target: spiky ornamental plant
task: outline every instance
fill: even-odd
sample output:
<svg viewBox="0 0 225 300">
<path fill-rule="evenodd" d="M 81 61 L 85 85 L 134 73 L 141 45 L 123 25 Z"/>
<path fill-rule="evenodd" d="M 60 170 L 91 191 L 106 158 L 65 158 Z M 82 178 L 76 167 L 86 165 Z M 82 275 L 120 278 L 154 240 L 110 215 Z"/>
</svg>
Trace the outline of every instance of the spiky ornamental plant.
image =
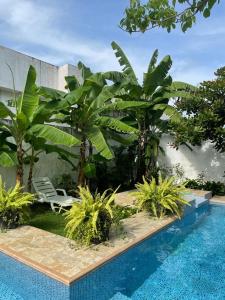
<svg viewBox="0 0 225 300">
<path fill-rule="evenodd" d="M 114 204 L 116 189 L 113 193 L 107 190 L 102 194 L 96 192 L 93 196 L 87 186 L 83 187 L 79 186 L 78 193 L 81 199 L 81 203 L 74 203 L 72 207 L 69 211 L 65 213 L 67 223 L 65 228 L 67 237 L 75 240 L 82 244 L 86 245 L 90 245 L 92 243 L 99 243 L 105 241 L 109 238 L 109 232 L 113 219 L 113 212 L 112 208 Z"/>
<path fill-rule="evenodd" d="M 154 177 L 149 183 L 143 176 L 143 183 L 136 184 L 137 191 L 132 194 L 137 200 L 137 206 L 139 210 L 145 210 L 150 213 L 153 217 L 161 218 L 167 214 L 176 214 L 180 219 L 182 212 L 183 206 L 188 204 L 188 202 L 184 200 L 182 194 L 185 190 L 185 186 L 181 185 L 175 185 L 175 177 L 167 178 L 163 180 L 161 176 L 159 176 L 159 184 L 157 184 Z"/>
<path fill-rule="evenodd" d="M 33 194 L 23 192 L 21 187 L 19 183 L 17 183 L 15 187 L 8 190 L 6 190 L 5 186 L 1 177 L 0 175 L 0 228 L 2 229 L 6 229 L 13 228 L 17 226 L 23 222 L 24 210 L 27 206 L 28 206 L 33 202 L 35 198 Z"/>
</svg>

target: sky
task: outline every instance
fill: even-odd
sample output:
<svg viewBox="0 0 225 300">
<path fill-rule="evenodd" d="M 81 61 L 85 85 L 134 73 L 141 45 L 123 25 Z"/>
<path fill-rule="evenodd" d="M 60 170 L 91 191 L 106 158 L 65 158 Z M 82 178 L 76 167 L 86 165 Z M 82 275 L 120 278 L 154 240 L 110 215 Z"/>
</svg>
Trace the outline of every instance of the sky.
<svg viewBox="0 0 225 300">
<path fill-rule="evenodd" d="M 211 17 L 207 19 L 199 17 L 196 25 L 186 33 L 182 33 L 180 29 L 169 33 L 161 29 L 155 29 L 145 33 L 129 34 L 121 30 L 118 26 L 120 20 L 123 16 L 124 7 L 128 4 L 128 0 L 30 0 L 0 0 L 0 45 L 5 46 L 56 65 L 75 64 L 80 60 L 96 72 L 115 70 L 121 70 L 111 46 L 111 42 L 115 41 L 122 47 L 132 64 L 139 79 L 142 80 L 142 75 L 146 70 L 151 56 L 154 50 L 159 49 L 160 59 L 169 54 L 174 62 L 171 71 L 172 79 L 197 84 L 204 80 L 212 79 L 217 68 L 225 66 L 225 0 L 216 6 L 211 13 Z"/>
</svg>

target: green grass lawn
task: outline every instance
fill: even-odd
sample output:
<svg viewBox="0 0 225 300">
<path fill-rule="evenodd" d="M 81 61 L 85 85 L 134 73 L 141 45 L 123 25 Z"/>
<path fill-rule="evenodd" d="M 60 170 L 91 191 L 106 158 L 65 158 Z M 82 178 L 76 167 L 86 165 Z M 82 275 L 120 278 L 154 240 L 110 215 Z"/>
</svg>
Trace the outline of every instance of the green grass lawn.
<svg viewBox="0 0 225 300">
<path fill-rule="evenodd" d="M 51 211 L 48 207 L 38 205 L 40 206 L 32 207 L 32 211 L 29 222 L 29 225 L 48 231 L 58 235 L 65 236 L 64 227 L 65 229 L 65 219 L 63 215 L 61 214 L 55 213 Z"/>
</svg>

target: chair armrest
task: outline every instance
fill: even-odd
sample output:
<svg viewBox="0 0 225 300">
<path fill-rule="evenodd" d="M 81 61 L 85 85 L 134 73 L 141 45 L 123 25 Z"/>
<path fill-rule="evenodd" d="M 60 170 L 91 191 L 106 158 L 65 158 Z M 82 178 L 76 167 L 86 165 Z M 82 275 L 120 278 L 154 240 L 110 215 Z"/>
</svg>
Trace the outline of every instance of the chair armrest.
<svg viewBox="0 0 225 300">
<path fill-rule="evenodd" d="M 43 193 L 39 192 L 36 194 L 38 197 L 37 201 L 39 202 L 43 202 L 42 203 L 46 201 L 46 195 Z"/>
<path fill-rule="evenodd" d="M 63 189 L 56 189 L 57 193 L 58 191 L 63 193 L 64 196 L 67 196 L 67 194 L 65 190 Z"/>
</svg>

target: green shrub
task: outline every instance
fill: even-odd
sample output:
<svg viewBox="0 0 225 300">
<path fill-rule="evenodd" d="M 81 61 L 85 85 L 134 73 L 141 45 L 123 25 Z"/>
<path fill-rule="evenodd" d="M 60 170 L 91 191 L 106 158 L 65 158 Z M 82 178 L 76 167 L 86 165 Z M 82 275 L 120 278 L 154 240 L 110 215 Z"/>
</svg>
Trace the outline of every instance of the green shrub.
<svg viewBox="0 0 225 300">
<path fill-rule="evenodd" d="M 151 215 L 155 217 L 160 218 L 167 214 L 174 214 L 180 217 L 182 213 L 182 209 L 184 205 L 188 204 L 182 197 L 182 192 L 184 192 L 186 188 L 182 185 L 175 185 L 175 177 L 172 177 L 164 179 L 159 175 L 159 181 L 158 186 L 154 177 L 149 183 L 143 176 L 143 184 L 141 183 L 136 184 L 137 191 L 133 193 L 137 200 L 137 205 L 138 209 L 148 211 Z"/>
<path fill-rule="evenodd" d="M 34 199 L 34 195 L 22 191 L 22 187 L 21 187 L 18 182 L 15 187 L 8 190 L 6 190 L 5 186 L 2 180 L 1 175 L 0 178 L 0 226 L 1 230 L 3 229 L 7 229 L 14 228 L 21 224 L 22 224 L 25 212 L 25 208 L 30 204 L 32 203 Z"/>
<path fill-rule="evenodd" d="M 225 195 L 225 184 L 221 182 L 209 181 L 200 181 L 197 179 L 191 179 L 187 181 L 186 186 L 187 188 L 204 190 L 209 191 L 211 191 L 213 196 L 215 195 L 219 195 L 221 196 Z"/>
<path fill-rule="evenodd" d="M 79 187 L 78 193 L 81 199 L 81 203 L 74 203 L 70 211 L 66 212 L 65 215 L 67 223 L 65 228 L 67 237 L 75 240 L 82 244 L 86 245 L 90 245 L 92 243 L 98 244 L 109 239 L 109 231 L 113 221 L 113 208 L 116 190 L 111 194 L 108 189 L 102 194 L 96 192 L 92 195 L 88 187 Z"/>
</svg>

